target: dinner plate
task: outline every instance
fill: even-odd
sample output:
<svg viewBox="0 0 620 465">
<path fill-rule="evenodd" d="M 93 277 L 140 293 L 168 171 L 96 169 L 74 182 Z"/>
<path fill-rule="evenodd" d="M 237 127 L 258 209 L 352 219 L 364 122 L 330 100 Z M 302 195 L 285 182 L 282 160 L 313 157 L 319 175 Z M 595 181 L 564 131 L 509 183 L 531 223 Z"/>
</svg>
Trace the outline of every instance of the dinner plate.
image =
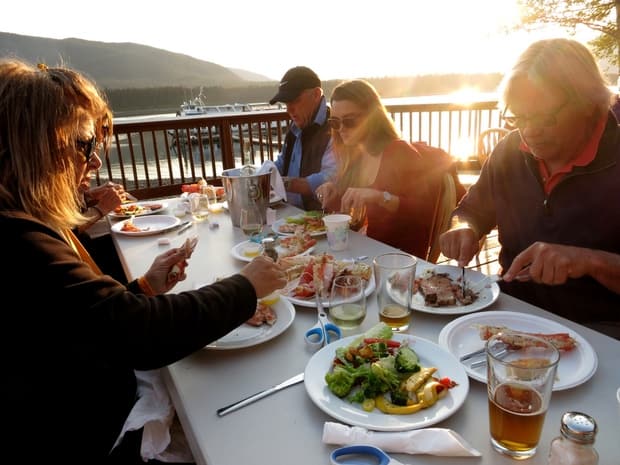
<svg viewBox="0 0 620 465">
<path fill-rule="evenodd" d="M 292 217 L 285 217 L 275 221 L 272 225 L 272 230 L 278 234 L 285 236 L 290 236 L 294 234 L 290 232 L 284 232 L 280 230 L 281 226 L 287 223 L 287 219 Z M 310 232 L 311 237 L 316 237 L 321 236 L 326 234 L 326 230 L 325 228 L 322 230 Z M 302 214 L 300 215 L 294 215 L 293 217 L 300 217 L 304 215 Z"/>
<path fill-rule="evenodd" d="M 423 312 L 435 314 L 450 314 L 454 315 L 463 314 L 479 311 L 491 305 L 498 299 L 500 292 L 499 287 L 497 283 L 493 283 L 488 286 L 482 288 L 476 300 L 470 304 L 466 305 L 454 305 L 435 307 L 426 305 L 422 293 L 416 292 L 412 297 L 412 301 L 411 305 L 412 309 Z M 462 268 L 448 265 L 432 265 L 426 266 L 418 264 L 416 275 L 417 278 L 422 277 L 427 270 L 432 270 L 436 273 L 447 273 L 450 278 L 455 282 L 460 283 L 462 272 Z M 473 286 L 486 278 L 486 275 L 475 270 L 465 269 L 465 279 L 467 283 Z"/>
<path fill-rule="evenodd" d="M 138 213 L 134 215 L 130 214 L 116 213 L 113 211 L 108 214 L 111 218 L 116 218 L 120 219 L 127 218 L 133 216 L 137 217 L 159 213 L 165 210 L 168 206 L 167 202 L 151 201 L 145 201 L 141 202 L 136 202 L 123 204 L 122 207 L 127 207 L 137 205 L 144 209 Z M 159 206 L 159 208 L 148 208 L 151 206 Z"/>
<path fill-rule="evenodd" d="M 316 308 L 316 300 L 314 296 L 307 298 L 303 298 L 295 297 L 287 295 L 283 295 L 283 297 L 289 300 L 295 305 L 306 307 Z M 375 290 L 375 280 L 373 274 L 370 279 L 367 283 L 365 291 L 366 298 Z M 322 301 L 323 307 L 328 308 L 330 303 L 328 297 Z M 294 281 L 298 281 L 298 277 L 297 279 L 288 284 L 286 288 L 290 289 L 294 288 Z M 369 305 L 367 301 L 367 306 Z"/>
<path fill-rule="evenodd" d="M 207 349 L 220 350 L 226 350 L 244 348 L 254 346 L 270 340 L 281 334 L 290 327 L 295 317 L 295 308 L 287 299 L 280 298 L 272 307 L 278 317 L 274 325 L 263 324 L 262 326 L 257 327 L 244 323 L 226 335 L 214 342 L 206 346 Z"/>
<path fill-rule="evenodd" d="M 459 409 L 465 400 L 469 389 L 469 381 L 464 368 L 450 352 L 429 340 L 406 334 L 394 334 L 393 339 L 400 341 L 408 339 L 411 346 L 418 355 L 422 366 L 439 368 L 434 376 L 449 377 L 458 384 L 448 391 L 448 395 L 429 408 L 407 415 L 395 415 L 385 414 L 376 409 L 371 412 L 364 411 L 360 404 L 352 403 L 333 394 L 328 388 L 325 381 L 325 374 L 330 371 L 336 348 L 349 344 L 360 335 L 350 336 L 336 341 L 324 347 L 314 354 L 306 366 L 304 374 L 304 383 L 309 397 L 319 408 L 332 417 L 347 424 L 366 428 L 377 431 L 402 431 L 428 427 L 449 417 Z"/>
<path fill-rule="evenodd" d="M 233 257 L 239 260 L 250 262 L 260 251 L 260 244 L 249 240 L 240 243 L 236 245 L 231 249 L 231 253 Z M 285 253 L 287 249 L 282 248 L 280 245 L 276 245 L 276 251 L 280 254 Z M 299 255 L 306 255 L 311 253 L 315 248 L 315 246 L 312 246 Z M 257 251 L 256 254 L 252 253 L 246 255 L 245 251 L 251 251 Z"/>
<path fill-rule="evenodd" d="M 486 311 L 460 317 L 450 322 L 441 330 L 438 340 L 439 344 L 447 349 L 457 357 L 484 347 L 485 342 L 480 339 L 478 330 L 474 325 L 504 326 L 518 331 L 538 333 L 567 333 L 577 341 L 577 347 L 570 351 L 561 351 L 553 390 L 558 391 L 568 389 L 579 385 L 590 379 L 597 369 L 598 361 L 596 354 L 592 347 L 581 335 L 557 322 L 526 313 L 507 311 Z M 470 359 L 464 366 L 469 376 L 479 381 L 487 383 L 486 365 L 472 369 Z"/>
<path fill-rule="evenodd" d="M 134 231 L 124 231 L 121 229 L 127 220 L 117 222 L 111 226 L 111 230 L 116 233 L 131 236 L 147 236 L 161 233 L 173 228 L 179 224 L 180 220 L 178 217 L 166 215 L 155 215 L 151 216 L 147 216 L 137 217 L 133 219 L 133 224 L 137 227 L 146 230 L 133 232 Z"/>
</svg>

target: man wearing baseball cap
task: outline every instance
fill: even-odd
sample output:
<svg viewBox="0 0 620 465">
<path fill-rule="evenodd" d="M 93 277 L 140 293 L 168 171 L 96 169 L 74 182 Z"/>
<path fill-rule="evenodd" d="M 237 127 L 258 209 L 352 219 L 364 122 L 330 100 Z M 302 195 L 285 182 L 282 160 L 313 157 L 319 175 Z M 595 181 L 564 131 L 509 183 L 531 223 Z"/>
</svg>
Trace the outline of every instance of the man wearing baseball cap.
<svg viewBox="0 0 620 465">
<path fill-rule="evenodd" d="M 281 79 L 276 95 L 270 101 L 271 105 L 277 102 L 285 103 L 288 114 L 293 122 L 289 128 L 280 154 L 275 163 L 280 173 L 284 178 L 289 203 L 306 210 L 316 210 L 322 207 L 315 195 L 316 188 L 328 180 L 335 174 L 336 164 L 332 148 L 330 128 L 327 124 L 329 109 L 321 86 L 321 82 L 316 73 L 307 67 L 298 66 L 288 70 Z"/>
</svg>

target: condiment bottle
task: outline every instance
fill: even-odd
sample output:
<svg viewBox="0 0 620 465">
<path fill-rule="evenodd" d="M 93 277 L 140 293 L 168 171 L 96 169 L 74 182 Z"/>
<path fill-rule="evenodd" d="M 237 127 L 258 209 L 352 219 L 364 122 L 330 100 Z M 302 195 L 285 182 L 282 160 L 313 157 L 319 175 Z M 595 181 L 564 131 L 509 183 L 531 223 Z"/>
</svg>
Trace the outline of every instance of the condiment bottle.
<svg viewBox="0 0 620 465">
<path fill-rule="evenodd" d="M 566 412 L 561 419 L 561 435 L 555 438 L 551 441 L 550 450 L 548 458 L 548 465 L 598 465 L 598 454 L 593 446 L 597 430 L 597 426 L 595 420 L 587 414 L 576 412 Z"/>
<path fill-rule="evenodd" d="M 274 237 L 266 237 L 261 240 L 262 248 L 262 253 L 267 256 L 273 259 L 275 263 L 278 259 L 278 253 L 276 249 L 276 243 Z"/>
</svg>

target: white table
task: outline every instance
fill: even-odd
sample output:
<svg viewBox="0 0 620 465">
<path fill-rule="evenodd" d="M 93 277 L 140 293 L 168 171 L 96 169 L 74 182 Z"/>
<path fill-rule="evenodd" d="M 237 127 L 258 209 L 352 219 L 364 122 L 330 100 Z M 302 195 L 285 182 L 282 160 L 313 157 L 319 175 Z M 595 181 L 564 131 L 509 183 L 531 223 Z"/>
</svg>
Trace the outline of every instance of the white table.
<svg viewBox="0 0 620 465">
<path fill-rule="evenodd" d="M 217 409 L 269 387 L 303 371 L 312 354 L 304 345 L 303 334 L 316 320 L 316 309 L 297 306 L 295 320 L 289 329 L 271 341 L 249 348 L 223 351 L 201 350 L 165 369 L 167 385 L 197 463 L 213 465 L 291 465 L 316 465 L 329 463 L 328 455 L 336 446 L 322 444 L 323 425 L 327 421 L 336 421 L 317 408 L 307 395 L 303 382 L 222 417 L 216 415 Z M 620 455 L 620 406 L 616 399 L 616 391 L 620 384 L 620 342 L 504 294 L 488 309 L 526 312 L 557 321 L 581 334 L 595 349 L 599 362 L 598 370 L 588 382 L 569 390 L 554 392 L 537 454 L 527 464 L 545 465 L 551 439 L 559 433 L 560 417 L 565 411 L 578 410 L 593 415 L 599 426 L 596 447 L 600 455 L 600 465 L 618 465 Z M 218 229 L 210 229 L 208 223 L 201 223 L 180 236 L 173 232 L 164 235 L 177 245 L 194 232 L 199 234 L 200 240 L 187 269 L 188 279 L 178 285 L 175 291 L 190 289 L 238 271 L 245 263 L 233 258 L 230 253 L 232 246 L 246 239 L 239 228 L 234 228 L 226 212 L 209 217 L 220 224 Z M 489 443 L 486 385 L 471 379 L 469 395 L 463 406 L 449 418 L 434 426 L 454 429 L 483 454 L 481 458 L 392 455 L 403 463 L 430 464 L 515 464 L 513 460 L 496 453 Z M 153 257 L 168 247 L 158 245 L 159 235 L 139 238 L 113 235 L 128 276 L 140 276 L 152 262 Z M 409 333 L 436 342 L 441 328 L 456 317 L 414 312 Z M 333 254 L 338 258 L 367 255 L 371 258 L 393 248 L 353 232 L 348 251 Z M 368 298 L 368 315 L 361 329 L 366 330 L 378 321 L 375 295 Z M 299 212 L 294 207 L 278 207 L 278 219 Z M 320 240 L 319 250 L 327 250 L 326 240 Z"/>
</svg>

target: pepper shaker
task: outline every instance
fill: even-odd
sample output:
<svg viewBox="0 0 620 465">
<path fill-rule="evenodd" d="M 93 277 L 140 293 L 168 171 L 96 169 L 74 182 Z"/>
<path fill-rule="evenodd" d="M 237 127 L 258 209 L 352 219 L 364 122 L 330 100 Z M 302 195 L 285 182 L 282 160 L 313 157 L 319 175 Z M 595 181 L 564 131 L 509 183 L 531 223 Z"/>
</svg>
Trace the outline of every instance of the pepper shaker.
<svg viewBox="0 0 620 465">
<path fill-rule="evenodd" d="M 548 460 L 548 465 L 598 465 L 598 454 L 593 446 L 597 430 L 597 426 L 595 420 L 587 414 L 576 412 L 566 412 L 561 419 L 561 424 L 560 435 L 552 440 Z"/>
<path fill-rule="evenodd" d="M 261 240 L 262 248 L 262 253 L 267 256 L 273 259 L 275 263 L 278 259 L 278 253 L 275 247 L 276 245 L 275 239 L 272 237 L 266 237 Z"/>
</svg>

